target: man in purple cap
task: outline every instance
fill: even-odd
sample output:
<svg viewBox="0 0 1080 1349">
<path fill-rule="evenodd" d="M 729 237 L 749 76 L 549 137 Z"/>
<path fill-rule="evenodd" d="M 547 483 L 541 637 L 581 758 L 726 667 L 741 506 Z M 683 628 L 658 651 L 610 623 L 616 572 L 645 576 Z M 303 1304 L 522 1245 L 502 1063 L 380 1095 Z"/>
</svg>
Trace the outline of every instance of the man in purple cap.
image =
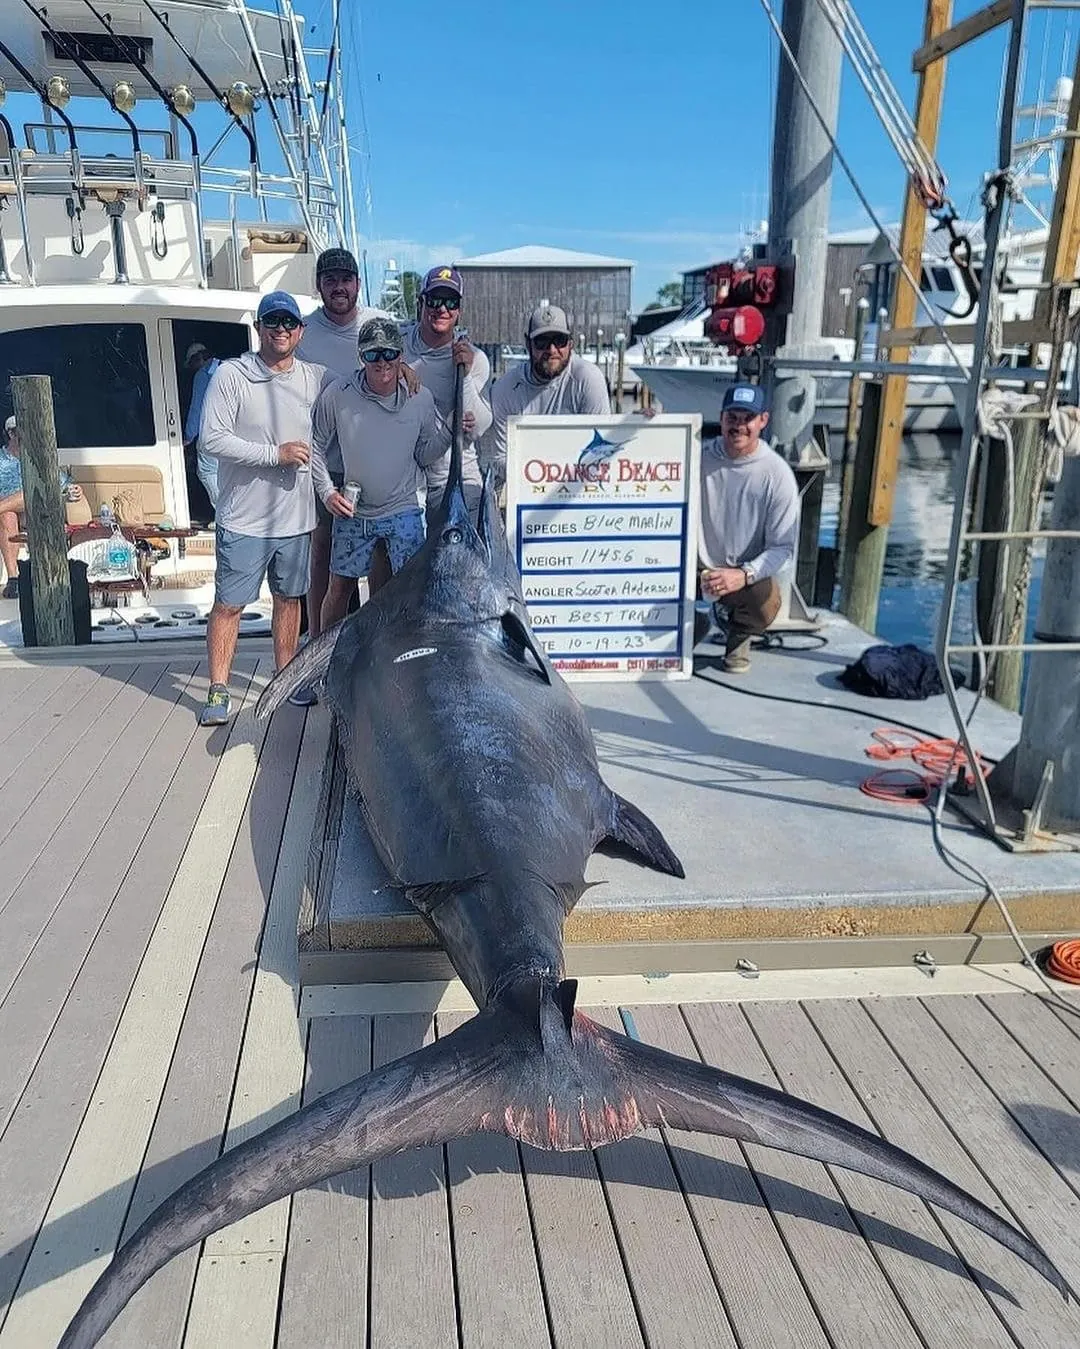
<svg viewBox="0 0 1080 1349">
<path fill-rule="evenodd" d="M 703 442 L 701 459 L 700 584 L 702 597 L 713 601 L 716 618 L 727 630 L 724 669 L 732 674 L 749 672 L 751 639 L 765 631 L 776 617 L 782 600 L 775 575 L 793 562 L 799 523 L 799 492 L 791 467 L 761 437 L 770 420 L 764 390 L 758 385 L 739 383 L 728 386 L 721 405 L 721 437 Z"/>
<path fill-rule="evenodd" d="M 455 339 L 464 291 L 461 273 L 448 263 L 429 269 L 418 296 L 418 320 L 403 326 L 404 357 L 417 374 L 423 386 L 431 391 L 440 414 L 447 423 L 452 423 L 455 391 L 455 367 L 460 364 L 465 370 L 463 397 L 463 426 L 465 437 L 463 460 L 463 491 L 467 505 L 475 511 L 483 485 L 474 444 L 491 425 L 492 413 L 482 393 L 491 373 L 487 356 L 463 338 Z M 440 504 L 449 474 L 450 452 L 427 469 L 427 515 L 429 524 Z"/>
<path fill-rule="evenodd" d="M 295 357 L 305 324 L 295 298 L 285 291 L 276 291 L 262 297 L 256 315 L 258 350 L 221 363 L 206 392 L 200 427 L 200 444 L 217 459 L 219 492 L 216 513 L 216 594 L 207 629 L 210 689 L 199 719 L 202 725 L 223 725 L 231 715 L 228 681 L 243 609 L 257 599 L 267 576 L 273 601 L 272 630 L 276 669 L 282 669 L 295 653 L 299 638 L 300 598 L 309 588 L 309 536 L 316 522 L 311 467 L 312 409 L 326 375 L 323 367 Z"/>
<path fill-rule="evenodd" d="M 571 328 L 565 310 L 544 300 L 530 315 L 525 334 L 530 359 L 511 368 L 496 381 L 491 391 L 492 424 L 479 449 L 484 467 L 491 467 L 500 483 L 505 480 L 508 417 L 522 414 L 577 414 L 604 416 L 610 414 L 610 400 L 605 379 L 598 366 L 574 354 Z"/>
</svg>

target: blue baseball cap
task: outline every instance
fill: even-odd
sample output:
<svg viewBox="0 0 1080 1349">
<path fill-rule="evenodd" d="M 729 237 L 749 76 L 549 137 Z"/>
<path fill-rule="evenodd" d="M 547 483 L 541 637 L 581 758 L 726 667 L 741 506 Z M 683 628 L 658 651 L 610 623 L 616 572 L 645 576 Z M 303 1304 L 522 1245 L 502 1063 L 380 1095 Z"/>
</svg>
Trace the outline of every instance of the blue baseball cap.
<svg viewBox="0 0 1080 1349">
<path fill-rule="evenodd" d="M 735 383 L 727 388 L 722 399 L 721 411 L 732 410 L 746 412 L 755 416 L 767 412 L 767 400 L 762 386 L 746 383 Z"/>
<path fill-rule="evenodd" d="M 464 290 L 464 283 L 460 273 L 454 266 L 445 264 L 433 267 L 426 273 L 421 288 L 421 294 L 425 294 L 438 289 L 446 289 L 455 293 L 459 296 L 463 296 Z"/>
<path fill-rule="evenodd" d="M 284 313 L 292 316 L 302 323 L 304 322 L 302 314 L 294 297 L 288 292 L 279 290 L 264 295 L 259 303 L 256 316 L 256 322 L 260 321 L 271 313 Z"/>
</svg>

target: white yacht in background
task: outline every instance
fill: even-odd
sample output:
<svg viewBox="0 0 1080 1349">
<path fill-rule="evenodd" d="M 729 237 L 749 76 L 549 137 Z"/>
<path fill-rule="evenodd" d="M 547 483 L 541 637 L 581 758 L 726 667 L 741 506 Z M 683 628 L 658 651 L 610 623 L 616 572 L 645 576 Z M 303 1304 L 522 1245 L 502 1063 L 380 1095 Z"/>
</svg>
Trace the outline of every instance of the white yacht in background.
<svg viewBox="0 0 1080 1349">
<path fill-rule="evenodd" d="M 0 300 L 0 414 L 12 412 L 10 375 L 47 373 L 52 379 L 60 462 L 83 488 L 94 514 L 124 488 L 136 494 L 147 523 L 186 529 L 206 524 L 210 511 L 184 450 L 183 428 L 192 390 L 186 355 L 199 342 L 220 358 L 238 354 L 253 346 L 252 320 L 261 292 L 289 289 L 308 312 L 317 306 L 313 268 L 320 249 L 339 242 L 356 248 L 341 82 L 316 88 L 310 65 L 333 71 L 336 52 L 305 49 L 305 25 L 288 0 L 257 10 L 238 0 L 50 0 L 47 8 L 20 0 L 0 0 L 0 73 L 7 102 L 0 117 Z M 155 565 L 149 603 L 93 613 L 93 640 L 131 640 L 186 635 L 202 627 L 212 598 L 213 534 L 204 530 L 185 540 L 170 540 L 170 558 Z M 18 607 L 7 604 L 0 639 L 18 641 Z M 245 622 L 245 630 L 267 630 L 268 607 L 259 603 Z"/>
<path fill-rule="evenodd" d="M 698 412 L 707 421 L 715 421 L 722 393 L 736 376 L 735 358 L 704 335 L 708 308 L 704 298 L 697 297 L 673 321 L 650 334 L 627 351 L 626 362 L 667 412 Z M 1003 320 L 1031 318 L 1047 232 L 1041 228 L 1014 235 L 1010 242 L 1007 281 L 1011 291 L 1002 297 Z M 960 421 L 952 386 L 938 377 L 910 378 L 904 428 L 908 433 L 958 430 Z M 959 270 L 944 250 L 929 247 L 923 258 L 921 289 L 943 326 L 973 321 L 964 315 L 966 293 Z M 818 377 L 817 420 L 838 432 L 844 427 L 850 377 L 842 374 Z M 867 260 L 859 269 L 869 281 L 872 315 L 877 313 L 876 297 L 886 297 L 893 282 L 894 267 L 885 240 L 868 240 Z M 942 342 L 910 348 L 911 363 L 948 367 L 954 363 L 947 347 Z M 821 342 L 835 360 L 854 360 L 854 341 L 846 337 L 822 337 Z M 876 357 L 877 321 L 867 323 L 861 356 L 869 361 Z M 977 285 L 981 253 L 978 244 L 979 225 L 973 225 L 973 279 Z M 962 360 L 970 360 L 971 345 L 956 345 Z"/>
</svg>

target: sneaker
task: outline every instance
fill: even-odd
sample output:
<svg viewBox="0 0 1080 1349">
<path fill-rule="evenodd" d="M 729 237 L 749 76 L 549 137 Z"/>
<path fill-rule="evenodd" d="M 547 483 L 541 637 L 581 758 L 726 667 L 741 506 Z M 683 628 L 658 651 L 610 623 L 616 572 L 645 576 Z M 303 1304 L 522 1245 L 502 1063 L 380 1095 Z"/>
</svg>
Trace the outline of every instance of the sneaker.
<svg viewBox="0 0 1080 1349">
<path fill-rule="evenodd" d="M 206 702 L 199 714 L 199 725 L 204 726 L 215 726 L 227 724 L 232 712 L 231 701 L 227 686 L 216 683 L 210 686 Z"/>
<path fill-rule="evenodd" d="M 18 577 L 10 577 L 5 584 L 2 594 L 2 598 L 7 599 L 18 599 Z"/>
<path fill-rule="evenodd" d="M 308 707 L 318 704 L 318 694 L 314 686 L 306 684 L 300 686 L 287 697 L 287 702 L 293 706 Z"/>
</svg>

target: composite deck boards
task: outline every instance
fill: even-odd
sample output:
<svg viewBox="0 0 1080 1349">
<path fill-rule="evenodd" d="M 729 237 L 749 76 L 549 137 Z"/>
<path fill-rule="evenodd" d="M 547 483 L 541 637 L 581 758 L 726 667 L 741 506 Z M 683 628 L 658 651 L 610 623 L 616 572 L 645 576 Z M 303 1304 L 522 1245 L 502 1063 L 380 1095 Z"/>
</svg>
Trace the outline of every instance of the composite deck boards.
<svg viewBox="0 0 1080 1349">
<path fill-rule="evenodd" d="M 258 796 L 263 827 L 255 831 L 244 820 L 228 861 L 217 902 L 121 1239 L 126 1239 L 161 1201 L 220 1154 L 225 1136 L 249 1010 L 263 920 L 297 756 L 303 714 L 293 709 L 271 722 L 253 789 L 253 798 Z M 180 1345 L 188 1314 L 200 1248 L 196 1246 L 159 1271 L 124 1311 L 104 1342 L 111 1349 L 136 1349 L 147 1344 Z"/>
<path fill-rule="evenodd" d="M 81 931 L 88 951 L 12 1115 L 0 1131 L 0 1189 L 5 1201 L 0 1207 L 0 1325 L 4 1319 L 36 1233 L 71 1148 L 149 940 L 210 786 L 226 736 L 218 731 L 211 743 L 203 737 L 190 741 L 103 922 L 96 932 Z"/>
<path fill-rule="evenodd" d="M 528 1349 L 548 1349 L 551 1343 L 517 1142 L 502 1136 L 483 1134 L 446 1144 L 461 1343 L 468 1349 L 509 1344 Z M 468 1021 L 468 1014 L 450 1013 L 438 1017 L 438 1033 L 445 1034 Z M 512 1299 L 493 1295 L 496 1289 L 514 1289 Z"/>
<path fill-rule="evenodd" d="M 0 696 L 10 714 L 0 731 L 0 775 L 17 793 L 0 817 L 0 1349 L 50 1349 L 113 1248 L 176 1186 L 236 1142 L 315 1097 L 460 1025 L 463 1013 L 298 1016 L 295 930 L 329 729 L 325 712 L 283 708 L 266 727 L 253 723 L 250 707 L 271 665 L 266 643 L 243 647 L 233 686 L 239 712 L 231 727 L 207 733 L 194 724 L 206 677 L 197 650 L 0 665 Z M 1024 1263 L 968 1225 L 871 1180 L 733 1140 L 653 1131 L 595 1154 L 553 1155 L 487 1135 L 383 1160 L 268 1207 L 172 1261 L 145 1286 L 103 1341 L 108 1349 L 342 1349 L 408 1346 L 736 1346 L 740 1349 L 944 1345 L 1060 1349 L 1080 1343 L 1080 1314 Z M 597 1009 L 592 1016 L 670 1050 L 797 1092 L 898 1142 L 1031 1231 L 1075 1285 L 1080 1274 L 1080 1016 L 1029 993 L 789 999 Z"/>
<path fill-rule="evenodd" d="M 942 1116 L 924 1080 L 912 1074 L 857 1000 L 807 1001 L 803 1007 L 879 1130 L 897 1145 L 906 1148 L 1007 1219 L 1013 1217 L 965 1144 L 965 1130 L 954 1131 Z M 1065 1346 L 1080 1337 L 1080 1320 L 1051 1285 L 1026 1264 L 989 1237 L 956 1216 L 938 1212 L 942 1227 L 1017 1343 L 1029 1349 Z M 1024 1002 L 1026 995 L 1009 994 Z"/>
<path fill-rule="evenodd" d="M 737 1142 L 712 1135 L 665 1131 L 664 1138 L 716 1281 L 723 1292 L 726 1308 L 741 1349 L 826 1349 L 829 1342 L 796 1270 L 788 1258 L 781 1233 Z M 628 1009 L 628 1023 L 642 1040 L 691 1059 L 700 1056 L 678 1007 L 639 1006 Z"/>
<path fill-rule="evenodd" d="M 276 1349 L 307 1349 L 314 1344 L 324 1349 L 353 1349 L 367 1343 L 370 1200 L 370 1166 L 366 1166 L 293 1196 Z M 315 1018 L 310 1022 L 304 1096 L 305 1104 L 371 1070 L 372 1018 L 358 1016 Z"/>
</svg>

